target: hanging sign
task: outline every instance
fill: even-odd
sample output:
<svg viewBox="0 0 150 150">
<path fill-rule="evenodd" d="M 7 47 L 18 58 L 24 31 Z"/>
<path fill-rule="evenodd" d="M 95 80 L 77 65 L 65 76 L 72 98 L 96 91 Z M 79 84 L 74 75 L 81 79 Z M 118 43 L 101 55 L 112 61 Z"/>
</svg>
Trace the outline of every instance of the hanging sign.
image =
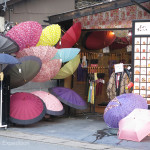
<svg viewBox="0 0 150 150">
<path fill-rule="evenodd" d="M 119 63 L 121 64 L 116 64 L 114 65 L 115 69 L 115 73 L 122 72 L 124 71 L 123 63 Z"/>
<path fill-rule="evenodd" d="M 135 35 L 150 35 L 150 22 L 135 22 Z"/>
</svg>

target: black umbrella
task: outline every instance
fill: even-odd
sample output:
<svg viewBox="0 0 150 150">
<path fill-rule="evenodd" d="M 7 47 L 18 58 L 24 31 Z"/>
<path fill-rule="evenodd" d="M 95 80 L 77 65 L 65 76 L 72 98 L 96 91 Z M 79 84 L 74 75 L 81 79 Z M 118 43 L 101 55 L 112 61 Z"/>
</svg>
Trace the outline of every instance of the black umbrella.
<svg viewBox="0 0 150 150">
<path fill-rule="evenodd" d="M 10 76 L 10 88 L 13 89 L 11 88 L 16 88 L 25 84 L 30 81 L 37 75 L 40 70 L 42 63 L 40 59 L 40 58 L 33 56 L 26 56 L 21 58 L 18 60 L 22 63 L 20 64 L 8 65 L 4 70 L 4 74 Z"/>
<path fill-rule="evenodd" d="M 0 34 L 0 53 L 5 53 L 9 54 L 14 53 L 18 51 L 19 51 L 19 47 L 17 43 L 13 40 L 11 38 L 7 37 L 4 35 Z"/>
</svg>

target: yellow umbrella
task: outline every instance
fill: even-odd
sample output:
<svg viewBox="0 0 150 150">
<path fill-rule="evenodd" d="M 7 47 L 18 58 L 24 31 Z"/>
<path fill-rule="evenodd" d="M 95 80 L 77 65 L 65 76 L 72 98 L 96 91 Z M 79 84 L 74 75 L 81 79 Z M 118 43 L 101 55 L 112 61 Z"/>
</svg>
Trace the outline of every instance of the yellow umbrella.
<svg viewBox="0 0 150 150">
<path fill-rule="evenodd" d="M 74 73 L 78 66 L 80 62 L 80 56 L 78 55 L 73 59 L 71 60 L 62 67 L 58 73 L 53 79 L 63 79 L 68 77 Z"/>
<path fill-rule="evenodd" d="M 42 30 L 42 35 L 41 33 L 40 39 L 36 46 L 41 46 L 39 45 L 45 46 L 49 45 L 50 46 L 54 46 L 59 40 L 61 36 L 61 29 L 59 25 L 57 24 L 52 24 L 54 25 L 50 25 L 45 28 Z"/>
</svg>

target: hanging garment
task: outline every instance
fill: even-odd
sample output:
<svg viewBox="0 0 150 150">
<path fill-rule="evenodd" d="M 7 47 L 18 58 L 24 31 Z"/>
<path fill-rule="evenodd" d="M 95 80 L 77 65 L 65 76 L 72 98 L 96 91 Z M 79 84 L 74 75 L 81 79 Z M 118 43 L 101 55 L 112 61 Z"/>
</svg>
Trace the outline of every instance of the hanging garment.
<svg viewBox="0 0 150 150">
<path fill-rule="evenodd" d="M 114 99 L 117 95 L 116 91 L 117 87 L 116 86 L 116 81 L 115 72 L 112 73 L 107 86 L 107 95 L 110 100 Z M 129 90 L 125 88 L 129 83 L 130 82 L 128 76 L 124 71 L 121 75 L 120 79 L 119 88 L 119 92 L 118 96 L 119 95 L 126 93 L 129 93 Z"/>
</svg>

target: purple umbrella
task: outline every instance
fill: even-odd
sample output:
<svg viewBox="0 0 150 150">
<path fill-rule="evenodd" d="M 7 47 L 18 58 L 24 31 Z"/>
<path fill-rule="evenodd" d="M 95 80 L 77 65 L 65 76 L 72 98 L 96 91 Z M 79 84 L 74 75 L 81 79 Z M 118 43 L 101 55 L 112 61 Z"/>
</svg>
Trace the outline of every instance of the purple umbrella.
<svg viewBox="0 0 150 150">
<path fill-rule="evenodd" d="M 60 87 L 53 87 L 55 88 L 50 88 L 48 89 L 50 93 L 57 97 L 60 101 L 69 106 L 77 109 L 85 109 L 87 108 L 87 104 L 86 103 L 77 93 L 72 90 L 68 88 Z"/>
<path fill-rule="evenodd" d="M 104 111 L 104 120 L 107 125 L 112 128 L 116 128 L 120 127 L 118 125 L 119 121 L 125 117 L 135 109 L 135 108 L 148 109 L 148 107 L 146 99 L 145 99 L 141 96 L 136 94 L 130 93 L 128 94 L 123 94 L 114 98 L 114 99 L 110 101 Z"/>
</svg>

